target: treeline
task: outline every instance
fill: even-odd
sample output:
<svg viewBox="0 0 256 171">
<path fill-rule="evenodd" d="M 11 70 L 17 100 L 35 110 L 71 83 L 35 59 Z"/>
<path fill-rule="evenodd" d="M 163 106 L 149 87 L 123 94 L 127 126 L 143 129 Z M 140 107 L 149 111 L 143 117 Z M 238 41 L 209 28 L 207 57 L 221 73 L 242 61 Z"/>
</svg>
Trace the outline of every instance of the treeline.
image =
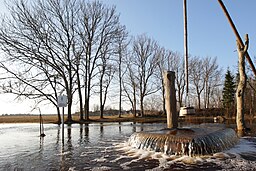
<svg viewBox="0 0 256 171">
<path fill-rule="evenodd" d="M 185 87 L 183 55 L 160 46 L 154 39 L 144 34 L 135 36 L 129 35 L 125 26 L 120 23 L 120 17 L 114 6 L 108 6 L 98 1 L 69 0 L 71 1 L 41 0 L 37 1 L 15 1 L 9 5 L 10 15 L 1 17 L 0 34 L 0 42 L 1 56 L 0 67 L 2 72 L 0 80 L 2 93 L 11 93 L 22 99 L 34 99 L 37 105 L 42 104 L 51 104 L 56 107 L 56 111 L 60 123 L 60 109 L 57 103 L 57 97 L 64 92 L 68 99 L 68 121 L 72 121 L 72 106 L 78 106 L 81 120 L 88 120 L 90 107 L 92 104 L 91 99 L 95 97 L 99 99 L 98 105 L 101 117 L 103 117 L 107 101 L 117 102 L 120 116 L 125 103 L 130 106 L 135 116 L 138 109 L 143 117 L 145 110 L 164 110 L 164 95 L 162 75 L 162 70 L 170 70 L 176 72 L 176 90 L 178 105 L 183 107 L 184 103 Z M 222 100 L 223 74 L 216 57 L 201 57 L 189 56 L 190 104 L 199 108 L 222 107 Z"/>
<path fill-rule="evenodd" d="M 228 118 L 235 117 L 236 115 L 236 103 L 237 101 L 235 96 L 239 79 L 239 74 L 237 73 L 233 73 L 228 69 L 225 75 L 224 86 L 223 85 L 222 98 L 223 106 L 225 110 L 225 116 Z M 247 74 L 248 79 L 247 80 L 246 86 L 244 92 L 244 112 L 250 117 L 254 117 L 256 110 L 255 106 L 256 102 L 256 82 L 255 77 L 252 76 Z"/>
</svg>

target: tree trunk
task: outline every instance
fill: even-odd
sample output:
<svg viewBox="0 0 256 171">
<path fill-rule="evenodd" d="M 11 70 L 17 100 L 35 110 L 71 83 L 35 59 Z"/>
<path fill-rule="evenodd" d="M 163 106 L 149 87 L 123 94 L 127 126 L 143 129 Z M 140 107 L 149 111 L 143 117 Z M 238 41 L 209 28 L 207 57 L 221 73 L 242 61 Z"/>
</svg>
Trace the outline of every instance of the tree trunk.
<svg viewBox="0 0 256 171">
<path fill-rule="evenodd" d="M 119 119 L 121 117 L 122 111 L 122 81 L 121 70 L 121 66 L 119 63 Z"/>
<path fill-rule="evenodd" d="M 182 98 L 181 91 L 178 87 L 178 97 L 179 103 L 178 101 L 179 105 L 179 109 L 182 105 L 183 107 Z"/>
<path fill-rule="evenodd" d="M 85 100 L 84 108 L 85 114 L 85 120 L 87 120 L 88 122 L 89 118 L 89 99 L 86 95 Z"/>
<path fill-rule="evenodd" d="M 143 92 L 145 87 L 141 86 L 144 84 L 144 81 L 141 80 L 144 80 L 145 76 L 144 78 L 143 75 L 140 81 L 140 86 L 139 87 L 140 91 L 139 89 L 140 93 L 140 98 L 139 96 L 140 100 L 139 98 L 140 104 L 140 116 L 143 117 L 144 117 L 144 103 L 143 105 L 144 97 L 144 93 Z M 141 70 L 145 70 L 143 66 L 142 67 L 143 69 Z"/>
<path fill-rule="evenodd" d="M 87 120 L 88 122 L 89 118 L 89 100 L 88 87 L 89 89 L 88 84 L 88 60 L 86 60 L 85 67 L 86 68 L 85 73 L 85 78 L 84 76 L 85 80 L 84 83 L 85 91 L 84 89 L 85 100 L 84 104 L 85 120 Z"/>
<path fill-rule="evenodd" d="M 77 68 L 77 72 L 76 76 L 77 74 L 77 79 L 78 89 L 79 101 L 80 115 L 80 119 L 78 120 L 83 121 L 84 120 L 83 113 L 83 101 L 82 94 L 81 85 L 79 73 Z"/>
<path fill-rule="evenodd" d="M 198 103 L 198 109 L 201 109 L 201 102 L 200 93 L 197 93 Z"/>
<path fill-rule="evenodd" d="M 144 106 L 143 102 L 144 100 L 143 95 L 140 99 L 140 116 L 143 117 L 144 117 Z"/>
<path fill-rule="evenodd" d="M 122 111 L 122 89 L 121 80 L 120 78 L 119 87 L 119 119 L 121 117 Z"/>
<path fill-rule="evenodd" d="M 70 90 L 67 91 L 68 101 L 68 111 L 67 118 L 67 122 L 72 122 L 73 121 L 72 118 L 72 95 L 70 91 Z"/>
<path fill-rule="evenodd" d="M 103 104 L 103 83 L 104 69 L 103 69 L 102 73 L 103 72 L 100 79 L 100 117 L 102 120 L 103 116 L 104 107 Z"/>
<path fill-rule="evenodd" d="M 245 53 L 247 52 L 248 46 L 249 41 L 248 34 L 246 34 L 245 39 L 245 46 L 242 46 L 237 40 L 237 46 L 239 61 L 238 65 L 239 71 L 239 81 L 236 94 L 237 102 L 237 114 L 236 118 L 237 128 L 238 131 L 244 130 L 246 128 L 244 118 L 244 93 L 246 86 L 246 79 L 247 79 L 245 71 Z"/>
<path fill-rule="evenodd" d="M 118 70 L 119 84 L 119 118 L 121 117 L 122 111 L 122 72 L 121 74 L 122 70 L 121 72 L 122 64 L 121 66 L 122 62 L 122 54 L 119 50 L 119 57 Z"/>
<path fill-rule="evenodd" d="M 68 84 L 66 84 L 67 90 L 68 106 L 67 122 L 73 122 L 72 117 L 72 108 L 73 96 L 72 91 L 73 87 L 72 76 L 72 72 L 70 68 L 68 71 L 68 78 L 69 76 L 68 80 Z"/>
<path fill-rule="evenodd" d="M 59 107 L 56 107 L 57 111 L 58 121 L 57 122 L 60 126 L 61 122 L 61 117 Z"/>
<path fill-rule="evenodd" d="M 134 83 L 133 88 L 133 114 L 135 118 L 136 116 L 136 111 L 137 113 L 136 109 L 137 111 L 136 104 L 137 103 L 136 96 L 136 87 Z"/>
<path fill-rule="evenodd" d="M 91 82 L 91 76 L 90 72 L 89 75 L 86 70 L 86 74 L 88 74 L 88 77 L 85 78 L 87 78 L 86 82 L 86 86 L 85 99 L 85 120 L 89 120 L 89 114 L 90 98 L 90 94 L 91 88 L 90 90 Z M 89 67 L 88 65 L 87 67 Z"/>
</svg>

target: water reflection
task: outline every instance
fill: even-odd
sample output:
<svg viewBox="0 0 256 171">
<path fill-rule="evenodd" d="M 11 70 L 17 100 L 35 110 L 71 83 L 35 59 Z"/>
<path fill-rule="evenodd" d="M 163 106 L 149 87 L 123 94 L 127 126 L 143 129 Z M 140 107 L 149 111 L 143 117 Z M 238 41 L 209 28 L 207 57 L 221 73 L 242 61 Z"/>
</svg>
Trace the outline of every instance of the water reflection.
<svg viewBox="0 0 256 171">
<path fill-rule="evenodd" d="M 89 124 L 79 124 L 79 139 L 78 141 L 80 145 L 84 143 L 87 144 L 85 143 L 89 143 Z"/>
<path fill-rule="evenodd" d="M 84 133 L 85 131 L 84 136 L 84 141 L 85 143 L 89 143 L 89 124 L 84 124 Z"/>
<path fill-rule="evenodd" d="M 71 134 L 72 130 L 71 127 L 72 129 L 72 125 L 68 125 L 67 128 L 67 146 L 69 151 L 73 150 L 72 149 L 72 138 Z"/>
<path fill-rule="evenodd" d="M 246 135 L 244 131 L 245 130 L 237 130 L 237 134 L 239 138 L 244 137 Z"/>
<path fill-rule="evenodd" d="M 135 132 L 136 132 L 136 122 L 133 122 L 132 124 L 133 126 L 132 129 L 133 127 L 132 131 Z"/>
<path fill-rule="evenodd" d="M 119 131 L 120 134 L 122 131 L 121 122 L 118 122 L 119 127 L 118 125 Z"/>
<path fill-rule="evenodd" d="M 104 132 L 103 123 L 100 123 L 100 137 L 102 138 L 104 134 Z"/>
<path fill-rule="evenodd" d="M 58 125 L 56 128 L 57 133 L 56 140 L 56 144 L 58 144 L 60 140 L 60 131 L 61 127 Z"/>
<path fill-rule="evenodd" d="M 39 145 L 40 150 L 42 150 L 44 143 L 44 137 L 41 137 L 40 135 L 40 147 Z"/>
</svg>

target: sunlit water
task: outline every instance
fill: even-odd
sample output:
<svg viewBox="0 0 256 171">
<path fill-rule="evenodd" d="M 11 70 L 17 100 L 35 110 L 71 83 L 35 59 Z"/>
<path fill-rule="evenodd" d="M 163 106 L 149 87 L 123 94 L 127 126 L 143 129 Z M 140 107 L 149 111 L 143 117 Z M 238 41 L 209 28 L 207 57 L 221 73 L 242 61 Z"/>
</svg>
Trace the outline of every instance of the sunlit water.
<svg viewBox="0 0 256 171">
<path fill-rule="evenodd" d="M 85 125 L 74 124 L 70 126 L 65 125 L 65 136 L 64 143 L 62 143 L 61 127 L 53 124 L 44 124 L 46 137 L 40 140 L 39 133 L 39 124 L 0 124 L 0 170 L 8 171 L 11 170 L 28 170 L 43 171 L 47 170 L 51 171 L 58 170 L 135 170 L 228 170 L 256 170 L 256 139 L 255 134 L 240 139 L 238 144 L 233 148 L 223 152 L 212 155 L 195 157 L 167 155 L 150 151 L 140 150 L 134 149 L 126 144 L 131 134 L 135 132 L 157 130 L 165 128 L 166 124 L 162 123 L 146 124 L 137 124 L 128 122 L 126 123 L 101 123 Z"/>
</svg>

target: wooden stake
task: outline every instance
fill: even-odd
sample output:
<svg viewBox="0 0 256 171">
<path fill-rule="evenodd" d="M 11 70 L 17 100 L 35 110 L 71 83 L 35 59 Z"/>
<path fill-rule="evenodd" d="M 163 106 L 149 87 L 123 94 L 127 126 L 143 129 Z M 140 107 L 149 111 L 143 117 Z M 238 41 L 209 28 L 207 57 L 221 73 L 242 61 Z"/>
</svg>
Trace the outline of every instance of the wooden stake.
<svg viewBox="0 0 256 171">
<path fill-rule="evenodd" d="M 178 126 L 178 117 L 176 107 L 176 101 L 175 84 L 175 72 L 169 71 L 164 71 L 163 74 L 164 85 L 165 93 L 165 102 L 166 100 L 165 107 L 167 115 L 167 127 L 170 128 L 177 128 Z"/>
</svg>

